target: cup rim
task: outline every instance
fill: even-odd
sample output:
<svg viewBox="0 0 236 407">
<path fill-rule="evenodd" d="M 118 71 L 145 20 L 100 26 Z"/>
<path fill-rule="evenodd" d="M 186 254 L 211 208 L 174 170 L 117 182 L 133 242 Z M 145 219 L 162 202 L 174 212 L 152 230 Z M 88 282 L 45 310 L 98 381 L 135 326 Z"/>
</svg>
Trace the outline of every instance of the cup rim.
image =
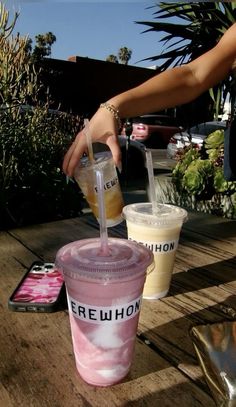
<svg viewBox="0 0 236 407">
<path fill-rule="evenodd" d="M 90 161 L 88 156 L 87 155 L 82 157 L 81 158 L 75 169 L 75 176 L 80 170 L 85 168 L 88 169 L 94 168 L 99 165 L 104 163 L 111 159 L 112 159 L 112 155 L 110 151 L 105 151 L 103 152 L 99 152 L 94 154 L 94 156 L 95 162 L 93 163 Z"/>
<path fill-rule="evenodd" d="M 101 247 L 101 242 L 99 237 L 93 238 L 82 239 L 68 244 L 62 247 L 57 253 L 55 262 L 58 268 L 61 270 L 63 274 L 74 279 L 80 279 L 84 280 L 104 283 L 105 281 L 111 283 L 118 283 L 120 280 L 125 281 L 134 280 L 142 275 L 146 275 L 147 268 L 153 263 L 153 253 L 146 247 L 130 240 L 119 238 L 108 238 L 108 246 L 110 250 L 113 250 L 113 257 L 105 256 L 104 255 L 98 256 L 98 252 Z M 117 248 L 119 245 L 121 249 L 123 248 L 127 254 L 127 258 L 117 258 Z M 129 246 L 129 249 L 127 253 L 127 246 Z M 90 252 L 88 256 L 88 248 Z"/>
<path fill-rule="evenodd" d="M 148 202 L 144 202 L 142 203 L 135 203 L 124 206 L 122 213 L 125 220 L 133 223 L 150 227 L 162 226 L 165 227 L 170 227 L 174 225 L 181 225 L 188 220 L 188 212 L 184 209 L 178 206 L 171 204 L 157 203 L 157 212 L 155 215 L 152 211 L 152 203 Z M 143 212 L 140 211 L 143 210 Z"/>
</svg>

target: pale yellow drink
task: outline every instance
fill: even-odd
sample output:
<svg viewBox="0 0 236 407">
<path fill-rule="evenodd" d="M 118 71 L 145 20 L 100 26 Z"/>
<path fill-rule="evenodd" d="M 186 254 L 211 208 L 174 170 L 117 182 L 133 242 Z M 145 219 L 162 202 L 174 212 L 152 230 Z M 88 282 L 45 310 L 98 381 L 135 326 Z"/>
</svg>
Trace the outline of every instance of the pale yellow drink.
<svg viewBox="0 0 236 407">
<path fill-rule="evenodd" d="M 128 236 L 128 239 L 133 240 L 151 249 L 154 255 L 155 266 L 150 269 L 147 276 L 144 288 L 143 297 L 149 299 L 156 299 L 164 297 L 168 293 L 170 285 L 174 264 L 175 256 L 178 245 L 179 237 L 182 226 L 187 217 L 187 212 L 183 209 L 172 205 L 162 204 L 158 204 L 157 209 L 157 213 L 153 214 L 151 203 L 130 204 L 123 208 L 123 213 L 126 220 Z"/>
<path fill-rule="evenodd" d="M 95 171 L 100 168 L 103 172 L 104 180 L 104 196 L 106 212 L 107 226 L 109 227 L 114 226 L 123 221 L 122 210 L 124 204 L 119 182 L 115 165 L 110 152 L 102 152 L 94 155 L 95 162 L 92 164 L 87 157 L 82 158 L 75 172 L 75 178 L 85 197 L 93 213 L 98 220 L 99 213 L 97 188 L 96 181 Z"/>
</svg>

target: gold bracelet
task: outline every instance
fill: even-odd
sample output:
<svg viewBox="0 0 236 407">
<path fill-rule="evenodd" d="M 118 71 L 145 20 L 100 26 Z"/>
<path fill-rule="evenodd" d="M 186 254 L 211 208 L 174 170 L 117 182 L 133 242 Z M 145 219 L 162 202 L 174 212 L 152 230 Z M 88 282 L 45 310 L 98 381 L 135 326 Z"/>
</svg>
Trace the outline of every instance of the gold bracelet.
<svg viewBox="0 0 236 407">
<path fill-rule="evenodd" d="M 104 108 L 110 112 L 117 121 L 118 127 L 120 129 L 122 125 L 121 122 L 121 120 L 119 114 L 119 110 L 118 110 L 111 104 L 107 102 L 105 102 L 100 104 L 100 108 Z"/>
</svg>

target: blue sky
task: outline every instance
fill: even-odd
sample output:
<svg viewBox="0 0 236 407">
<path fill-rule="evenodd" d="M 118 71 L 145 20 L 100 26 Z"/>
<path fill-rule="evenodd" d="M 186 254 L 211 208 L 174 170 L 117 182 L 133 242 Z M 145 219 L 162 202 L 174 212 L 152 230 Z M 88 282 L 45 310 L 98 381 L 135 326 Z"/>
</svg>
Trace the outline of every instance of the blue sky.
<svg viewBox="0 0 236 407">
<path fill-rule="evenodd" d="M 125 46 L 132 49 L 132 57 L 129 63 L 131 65 L 147 67 L 154 64 L 149 61 L 137 62 L 143 59 L 161 53 L 160 34 L 154 33 L 141 33 L 148 27 L 138 24 L 134 21 L 154 21 L 153 14 L 158 8 L 150 9 L 147 8 L 158 3 L 154 1 L 143 1 L 139 0 L 127 1 L 122 0 L 118 1 L 66 1 L 43 0 L 39 1 L 25 0 L 5 0 L 5 4 L 12 16 L 13 10 L 20 11 L 20 15 L 17 21 L 16 30 L 22 35 L 28 35 L 33 39 L 35 35 L 52 31 L 57 39 L 56 43 L 52 46 L 52 58 L 65 59 L 73 55 L 98 59 L 105 60 L 108 55 L 113 54 L 117 55 L 119 48 Z"/>
</svg>

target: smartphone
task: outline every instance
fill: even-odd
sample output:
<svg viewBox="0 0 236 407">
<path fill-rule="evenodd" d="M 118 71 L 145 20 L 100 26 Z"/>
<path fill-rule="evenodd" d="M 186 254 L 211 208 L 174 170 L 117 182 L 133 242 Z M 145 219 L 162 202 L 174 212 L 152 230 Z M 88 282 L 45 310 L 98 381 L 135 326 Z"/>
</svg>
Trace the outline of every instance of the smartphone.
<svg viewBox="0 0 236 407">
<path fill-rule="evenodd" d="M 8 303 L 9 309 L 14 311 L 31 312 L 53 312 L 57 310 L 63 302 L 65 295 L 65 290 L 63 276 L 59 270 L 56 267 L 54 263 L 46 263 L 39 261 L 35 261 L 27 271 L 10 297 Z"/>
</svg>

